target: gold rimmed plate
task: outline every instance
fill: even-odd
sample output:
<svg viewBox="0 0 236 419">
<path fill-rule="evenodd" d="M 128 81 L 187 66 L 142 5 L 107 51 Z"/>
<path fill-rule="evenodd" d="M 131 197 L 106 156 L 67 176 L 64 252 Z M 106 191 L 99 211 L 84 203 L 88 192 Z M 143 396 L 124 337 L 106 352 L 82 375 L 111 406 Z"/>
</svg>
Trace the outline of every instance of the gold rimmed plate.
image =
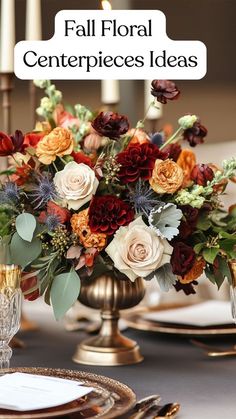
<svg viewBox="0 0 236 419">
<path fill-rule="evenodd" d="M 230 336 L 236 334 L 236 327 L 233 323 L 231 324 L 208 326 L 199 326 L 170 323 L 168 322 L 162 322 L 145 318 L 144 314 L 151 313 L 156 313 L 165 310 L 187 307 L 187 305 L 179 304 L 164 304 L 159 306 L 150 308 L 144 307 L 140 308 L 140 310 L 136 310 L 135 313 L 127 313 L 122 317 L 125 319 L 127 326 L 139 330 L 143 331 L 158 332 L 156 333 L 175 335 L 195 337 L 216 337 L 220 335 L 223 336 Z"/>
<path fill-rule="evenodd" d="M 70 370 L 43 368 L 11 368 L 2 372 L 9 373 L 18 372 L 41 375 L 74 380 L 78 381 L 86 386 L 93 387 L 95 390 L 84 397 L 66 404 L 46 409 L 23 412 L 12 411 L 4 409 L 0 409 L 0 419 L 33 419 L 54 418 L 72 415 L 78 419 L 90 418 L 109 419 L 116 418 L 124 414 L 132 408 L 136 401 L 136 397 L 133 391 L 127 386 L 115 380 L 102 376 L 84 372 Z"/>
</svg>

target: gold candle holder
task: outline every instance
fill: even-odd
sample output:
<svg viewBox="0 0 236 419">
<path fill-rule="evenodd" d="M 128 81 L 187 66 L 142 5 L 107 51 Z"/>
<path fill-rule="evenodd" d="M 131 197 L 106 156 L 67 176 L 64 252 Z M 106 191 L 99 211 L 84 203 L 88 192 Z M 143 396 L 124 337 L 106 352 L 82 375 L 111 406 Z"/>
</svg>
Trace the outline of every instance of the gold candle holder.
<svg viewBox="0 0 236 419">
<path fill-rule="evenodd" d="M 9 346 L 9 342 L 18 331 L 20 326 L 21 308 L 21 291 L 20 287 L 21 273 L 21 268 L 16 265 L 12 265 L 0 264 L 0 370 L 4 369 L 9 368 L 10 359 L 12 355 L 12 350 Z"/>
</svg>

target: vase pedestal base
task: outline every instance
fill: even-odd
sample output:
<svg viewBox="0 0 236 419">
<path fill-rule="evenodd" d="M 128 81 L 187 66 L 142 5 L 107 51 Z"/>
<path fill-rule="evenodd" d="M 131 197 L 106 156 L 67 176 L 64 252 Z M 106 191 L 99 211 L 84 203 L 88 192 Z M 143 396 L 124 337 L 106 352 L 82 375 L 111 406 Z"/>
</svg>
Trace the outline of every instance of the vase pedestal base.
<svg viewBox="0 0 236 419">
<path fill-rule="evenodd" d="M 141 362 L 143 358 L 140 352 L 140 348 L 135 341 L 128 339 L 123 336 L 119 334 L 118 336 L 112 337 L 112 339 L 108 336 L 97 336 L 93 338 L 88 339 L 79 344 L 73 358 L 73 361 L 80 364 L 94 365 L 107 366 L 113 366 L 135 364 Z"/>
</svg>

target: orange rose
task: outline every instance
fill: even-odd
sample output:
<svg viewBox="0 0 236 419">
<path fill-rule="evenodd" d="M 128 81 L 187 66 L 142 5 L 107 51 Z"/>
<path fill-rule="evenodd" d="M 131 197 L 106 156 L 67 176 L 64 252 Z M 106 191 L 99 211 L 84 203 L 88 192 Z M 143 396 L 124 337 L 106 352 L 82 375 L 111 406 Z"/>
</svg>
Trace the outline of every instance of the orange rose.
<svg viewBox="0 0 236 419">
<path fill-rule="evenodd" d="M 183 284 L 187 284 L 190 283 L 201 276 L 205 267 L 206 264 L 203 258 L 199 258 L 195 260 L 194 264 L 190 270 L 182 277 L 178 277 L 179 281 Z"/>
<path fill-rule="evenodd" d="M 129 145 L 134 144 L 141 144 L 150 142 L 150 139 L 148 135 L 143 129 L 138 129 L 134 128 L 130 130 L 127 133 L 128 136 L 131 137 L 131 142 L 130 140 Z"/>
<path fill-rule="evenodd" d="M 73 150 L 74 144 L 72 133 L 68 130 L 60 127 L 57 127 L 47 135 L 42 138 L 38 143 L 36 149 L 36 154 L 40 162 L 46 165 L 51 164 L 55 160 L 57 156 L 61 157 L 71 154 Z"/>
<path fill-rule="evenodd" d="M 100 251 L 106 246 L 106 238 L 107 238 L 106 234 L 102 233 L 92 233 L 88 224 L 89 219 L 88 214 L 88 209 L 86 209 L 76 214 L 74 214 L 71 219 L 71 224 L 73 232 L 78 236 L 81 243 L 85 248 L 97 248 L 99 252 Z"/>
<path fill-rule="evenodd" d="M 169 159 L 162 161 L 164 160 L 157 159 L 152 173 L 152 177 L 148 180 L 153 190 L 157 193 L 163 194 L 167 193 L 170 194 L 174 193 L 182 186 L 184 175 L 183 177 L 183 172 L 181 168 L 173 161 Z"/>
<path fill-rule="evenodd" d="M 183 187 L 183 188 L 190 185 L 191 183 L 191 173 L 193 169 L 196 164 L 196 157 L 194 153 L 191 150 L 187 149 L 183 149 L 180 154 L 178 158 L 177 163 L 182 169 L 184 174 Z"/>
</svg>

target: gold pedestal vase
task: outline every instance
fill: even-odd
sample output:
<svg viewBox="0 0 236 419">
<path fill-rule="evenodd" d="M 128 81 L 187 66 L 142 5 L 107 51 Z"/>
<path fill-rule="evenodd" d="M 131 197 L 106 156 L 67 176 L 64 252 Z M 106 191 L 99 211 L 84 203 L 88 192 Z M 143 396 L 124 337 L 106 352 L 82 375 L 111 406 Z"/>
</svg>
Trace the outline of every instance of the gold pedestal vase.
<svg viewBox="0 0 236 419">
<path fill-rule="evenodd" d="M 9 345 L 10 341 L 17 332 L 20 326 L 21 310 L 21 303 L 22 299 L 20 286 L 21 274 L 21 268 L 16 265 L 10 265 L 0 264 L 0 375 L 1 373 L 1 369 L 9 368 L 10 359 L 12 355 L 12 350 Z"/>
<path fill-rule="evenodd" d="M 144 282 L 142 278 L 137 278 L 133 283 L 127 277 L 121 279 L 110 273 L 91 279 L 82 280 L 81 290 L 79 297 L 79 301 L 83 304 L 91 308 L 100 309 L 102 324 L 98 335 L 88 339 L 79 344 L 73 358 L 74 362 L 82 364 L 109 366 L 122 365 L 140 363 L 143 359 L 139 347 L 136 342 L 123 336 L 120 332 L 118 326 L 119 314 L 119 310 L 135 307 L 143 298 L 145 293 Z"/>
</svg>

